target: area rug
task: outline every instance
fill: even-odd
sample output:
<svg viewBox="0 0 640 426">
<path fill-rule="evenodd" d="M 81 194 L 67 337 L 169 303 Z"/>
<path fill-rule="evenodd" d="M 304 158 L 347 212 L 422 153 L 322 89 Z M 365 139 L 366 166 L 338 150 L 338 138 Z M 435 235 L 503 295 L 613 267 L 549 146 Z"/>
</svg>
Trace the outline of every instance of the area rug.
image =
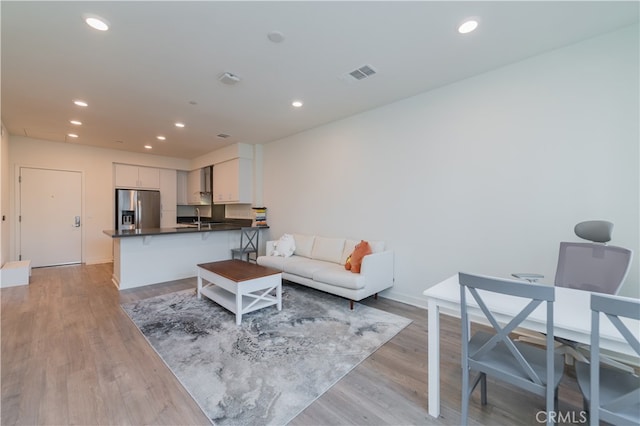
<svg viewBox="0 0 640 426">
<path fill-rule="evenodd" d="M 187 290 L 123 305 L 123 309 L 215 425 L 285 425 L 356 366 L 410 323 L 408 319 L 357 303 L 353 311 L 349 309 L 349 302 L 345 299 L 293 284 L 283 286 L 283 310 L 278 312 L 274 305 L 243 316 L 241 326 L 235 326 L 235 315 L 204 297 L 198 301 L 194 290 Z"/>
</svg>

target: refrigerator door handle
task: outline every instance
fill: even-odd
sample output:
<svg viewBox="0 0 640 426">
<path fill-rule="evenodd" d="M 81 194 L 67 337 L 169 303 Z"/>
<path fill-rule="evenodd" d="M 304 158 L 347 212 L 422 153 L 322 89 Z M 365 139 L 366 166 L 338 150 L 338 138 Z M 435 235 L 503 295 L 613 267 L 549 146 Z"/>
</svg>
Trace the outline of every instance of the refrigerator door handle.
<svg viewBox="0 0 640 426">
<path fill-rule="evenodd" d="M 140 229 L 142 224 L 142 200 L 138 198 L 137 201 L 136 218 L 135 217 L 136 222 L 135 227 L 136 229 Z"/>
</svg>

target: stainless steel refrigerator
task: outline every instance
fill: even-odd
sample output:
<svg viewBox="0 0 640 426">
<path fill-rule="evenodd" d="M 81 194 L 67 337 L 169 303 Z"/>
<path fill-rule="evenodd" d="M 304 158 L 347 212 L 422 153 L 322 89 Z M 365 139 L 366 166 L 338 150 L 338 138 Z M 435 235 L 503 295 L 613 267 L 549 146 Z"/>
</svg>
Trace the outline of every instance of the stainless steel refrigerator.
<svg viewBox="0 0 640 426">
<path fill-rule="evenodd" d="M 123 230 L 129 230 L 155 228 L 160 228 L 160 214 L 161 208 L 160 191 L 150 190 L 116 189 L 115 199 L 116 211 L 116 228 L 118 231 Z"/>
</svg>

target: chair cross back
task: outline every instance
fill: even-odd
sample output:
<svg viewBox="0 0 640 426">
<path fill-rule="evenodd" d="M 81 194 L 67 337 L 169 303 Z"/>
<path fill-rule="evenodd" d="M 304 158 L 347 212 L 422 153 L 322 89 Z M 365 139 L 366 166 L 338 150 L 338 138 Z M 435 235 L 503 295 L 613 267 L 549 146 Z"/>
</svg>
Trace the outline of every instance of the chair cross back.
<svg viewBox="0 0 640 426">
<path fill-rule="evenodd" d="M 640 387 L 636 387 L 628 393 L 617 396 L 603 404 L 600 403 L 600 353 L 599 346 L 600 324 L 600 313 L 604 314 L 636 353 L 640 357 L 640 342 L 634 333 L 621 321 L 620 316 L 640 321 L 640 301 L 597 294 L 591 294 L 592 323 L 591 345 L 592 349 L 590 371 L 590 400 L 591 404 L 590 421 L 591 425 L 598 425 L 600 419 L 610 422 L 627 422 L 631 420 L 620 413 L 632 407 L 640 401 Z M 638 416 L 635 420 L 640 420 L 640 412 Z"/>
<path fill-rule="evenodd" d="M 535 383 L 539 385 L 543 385 L 543 382 L 513 343 L 513 341 L 509 338 L 509 334 L 517 328 L 521 322 L 525 320 L 542 302 L 542 300 L 531 300 L 524 309 L 517 314 L 505 327 L 501 327 L 487 307 L 475 288 L 469 286 L 469 290 L 490 323 L 497 333 L 494 336 L 476 351 L 472 354 L 469 354 L 470 358 L 479 358 L 493 349 L 499 342 L 503 342 L 528 376 Z M 463 303 L 465 303 L 464 296 Z"/>
<path fill-rule="evenodd" d="M 555 389 L 561 375 L 556 369 L 553 348 L 553 304 L 555 300 L 555 287 L 536 284 L 525 284 L 521 282 L 459 273 L 461 307 L 463 382 L 463 421 L 466 425 L 468 400 L 471 393 L 478 383 L 483 383 L 482 403 L 486 404 L 486 383 L 485 374 L 489 374 L 527 390 L 545 397 L 548 412 L 554 410 L 557 396 Z M 547 330 L 547 350 L 537 350 L 538 354 L 533 357 L 530 349 L 516 345 L 509 335 L 542 304 L 546 304 Z M 529 300 L 520 311 L 502 326 L 494 314 L 487 306 L 480 291 L 497 293 Z M 495 332 L 492 336 L 479 332 L 470 340 L 469 320 L 467 302 L 467 290 L 471 295 Z M 479 371 L 469 391 L 468 369 Z M 533 366 L 530 361 L 546 364 L 546 368 L 540 369 L 540 364 Z M 497 347 L 501 342 L 508 351 Z M 516 362 L 507 360 L 510 354 Z M 518 365 L 521 372 L 515 372 Z"/>
<path fill-rule="evenodd" d="M 537 385 L 543 385 L 543 382 L 523 356 L 509 337 L 509 333 L 513 332 L 542 302 L 547 302 L 547 340 L 553 341 L 553 326 L 549 327 L 553 322 L 553 303 L 555 299 L 554 288 L 536 284 L 523 285 L 517 282 L 499 281 L 478 276 L 473 276 L 461 273 L 460 277 L 461 291 L 461 306 L 466 306 L 466 295 L 464 289 L 466 287 L 475 300 L 489 322 L 496 332 L 494 336 L 476 351 L 472 354 L 468 354 L 470 358 L 478 358 L 490 351 L 500 342 L 504 343 L 529 378 Z M 482 297 L 478 292 L 477 289 L 532 299 L 506 326 L 501 327 L 493 314 L 487 307 Z M 462 319 L 464 328 L 467 323 L 466 312 Z M 468 338 L 468 329 L 465 334 Z"/>
<path fill-rule="evenodd" d="M 246 253 L 247 252 L 253 252 L 257 251 L 257 238 L 256 238 L 258 231 L 256 228 L 242 228 L 241 231 L 242 232 L 241 239 L 242 240 L 241 245 L 241 250 Z"/>
<path fill-rule="evenodd" d="M 236 259 L 235 258 L 237 254 L 242 260 L 246 254 L 247 257 L 247 261 L 256 261 L 258 253 L 259 237 L 259 227 L 242 227 L 241 230 L 240 247 L 232 250 L 232 258 Z M 249 257 L 251 253 L 255 253 L 256 259 L 252 259 Z"/>
</svg>

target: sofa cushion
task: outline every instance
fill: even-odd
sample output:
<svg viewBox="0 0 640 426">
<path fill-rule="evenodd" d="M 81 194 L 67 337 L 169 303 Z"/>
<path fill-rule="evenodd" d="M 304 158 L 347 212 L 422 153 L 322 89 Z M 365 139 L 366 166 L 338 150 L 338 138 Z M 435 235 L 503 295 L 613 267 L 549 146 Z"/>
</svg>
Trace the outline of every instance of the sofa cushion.
<svg viewBox="0 0 640 426">
<path fill-rule="evenodd" d="M 371 248 L 372 253 L 379 253 L 384 251 L 385 249 L 385 242 L 383 241 L 369 241 L 369 245 Z"/>
<path fill-rule="evenodd" d="M 320 269 L 313 274 L 313 281 L 320 282 L 340 287 L 355 290 L 364 288 L 366 283 L 366 277 L 360 274 L 354 274 L 344 269 L 341 265 L 335 264 L 327 264 L 327 267 Z"/>
<path fill-rule="evenodd" d="M 284 263 L 289 259 L 281 256 L 259 256 L 257 262 L 259 265 L 272 268 L 277 269 L 281 271 L 284 269 Z"/>
<path fill-rule="evenodd" d="M 314 241 L 311 258 L 314 259 L 327 261 L 339 264 L 341 264 L 341 259 L 345 241 L 345 239 L 337 238 L 328 238 L 316 236 Z"/>
<path fill-rule="evenodd" d="M 312 235 L 294 234 L 293 235 L 295 242 L 296 248 L 294 252 L 295 255 L 311 258 L 312 252 L 315 236 Z"/>
<path fill-rule="evenodd" d="M 345 265 L 349 257 L 353 252 L 355 248 L 355 247 L 359 242 L 359 240 L 346 240 L 345 243 L 342 255 L 341 264 Z"/>
<path fill-rule="evenodd" d="M 314 273 L 331 265 L 330 263 L 323 261 L 315 260 L 295 255 L 290 258 L 284 264 L 283 272 L 285 272 L 307 278 L 312 279 Z"/>
</svg>

